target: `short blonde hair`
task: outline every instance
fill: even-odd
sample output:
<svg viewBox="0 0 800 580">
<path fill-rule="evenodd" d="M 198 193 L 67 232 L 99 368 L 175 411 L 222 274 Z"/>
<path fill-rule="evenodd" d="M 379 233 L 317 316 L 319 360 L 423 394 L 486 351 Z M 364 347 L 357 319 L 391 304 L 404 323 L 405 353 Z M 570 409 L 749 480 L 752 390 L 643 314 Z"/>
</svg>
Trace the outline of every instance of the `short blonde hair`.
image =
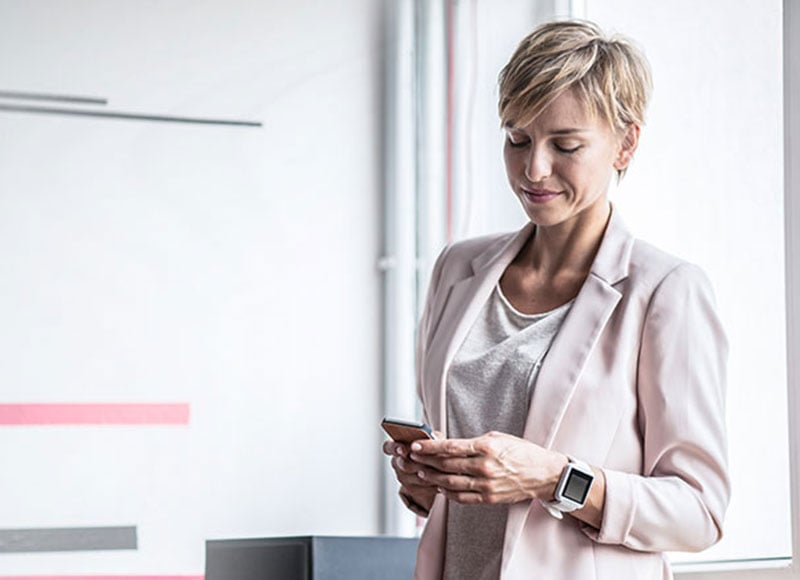
<svg viewBox="0 0 800 580">
<path fill-rule="evenodd" d="M 548 22 L 538 27 L 521 42 L 499 76 L 499 113 L 502 124 L 527 125 L 558 96 L 571 89 L 575 89 L 578 97 L 590 110 L 592 114 L 606 120 L 612 128 L 621 130 L 632 124 L 643 125 L 646 107 L 652 88 L 649 66 L 645 57 L 628 39 L 619 35 L 607 37 L 597 25 L 587 21 L 569 20 Z"/>
</svg>

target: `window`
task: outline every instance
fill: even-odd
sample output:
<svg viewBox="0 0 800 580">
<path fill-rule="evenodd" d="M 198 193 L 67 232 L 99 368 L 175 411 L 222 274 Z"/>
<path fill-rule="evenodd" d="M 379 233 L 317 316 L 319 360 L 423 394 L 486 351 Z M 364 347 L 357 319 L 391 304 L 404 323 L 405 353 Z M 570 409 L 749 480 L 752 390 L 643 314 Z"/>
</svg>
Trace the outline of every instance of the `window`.
<svg viewBox="0 0 800 580">
<path fill-rule="evenodd" d="M 637 159 L 612 198 L 635 233 L 646 240 L 702 266 L 711 277 L 731 345 L 728 394 L 730 461 L 734 490 L 723 541 L 701 554 L 673 554 L 677 572 L 690 579 L 695 571 L 759 569 L 735 574 L 735 579 L 800 577 L 796 567 L 787 569 L 798 548 L 792 539 L 792 525 L 800 522 L 800 492 L 789 484 L 800 465 L 790 433 L 800 418 L 797 399 L 786 387 L 800 372 L 792 367 L 800 357 L 800 324 L 793 296 L 800 292 L 800 274 L 793 264 L 800 255 L 800 208 L 792 206 L 784 191 L 792 192 L 800 207 L 799 146 L 787 158 L 788 184 L 784 190 L 783 141 L 800 143 L 800 90 L 783 89 L 782 53 L 794 75 L 786 80 L 800 86 L 800 40 L 800 14 L 790 1 L 748 2 L 644 2 L 632 0 L 588 0 L 579 3 L 513 2 L 501 4 L 475 0 L 468 2 L 438 3 L 445 17 L 440 45 L 447 58 L 446 77 L 429 76 L 417 87 L 418 107 L 444 99 L 452 107 L 444 141 L 452 157 L 451 172 L 426 194 L 426 206 L 417 207 L 417 225 L 430 231 L 433 224 L 432 244 L 418 246 L 421 279 L 425 282 L 432 259 L 449 229 L 456 238 L 518 228 L 525 219 L 507 188 L 501 156 L 501 135 L 496 115 L 496 75 L 518 42 L 535 24 L 556 14 L 562 3 L 576 16 L 592 19 L 609 31 L 620 31 L 642 44 L 654 70 L 655 92 Z M 795 124 L 784 129 L 783 94 L 793 97 L 787 118 Z"/>
</svg>

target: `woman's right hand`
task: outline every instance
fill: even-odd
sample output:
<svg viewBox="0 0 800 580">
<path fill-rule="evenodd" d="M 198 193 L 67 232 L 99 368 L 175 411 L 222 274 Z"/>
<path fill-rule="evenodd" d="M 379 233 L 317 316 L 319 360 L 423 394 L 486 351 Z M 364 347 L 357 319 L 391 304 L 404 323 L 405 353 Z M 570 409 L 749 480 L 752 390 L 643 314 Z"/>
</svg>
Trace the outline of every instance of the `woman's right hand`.
<svg viewBox="0 0 800 580">
<path fill-rule="evenodd" d="M 384 441 L 383 452 L 392 458 L 391 465 L 401 486 L 399 492 L 400 497 L 406 506 L 417 515 L 421 517 L 427 517 L 438 491 L 437 487 L 419 478 L 417 474 L 424 466 L 411 460 L 409 456 L 410 452 L 408 445 L 392 441 Z"/>
</svg>

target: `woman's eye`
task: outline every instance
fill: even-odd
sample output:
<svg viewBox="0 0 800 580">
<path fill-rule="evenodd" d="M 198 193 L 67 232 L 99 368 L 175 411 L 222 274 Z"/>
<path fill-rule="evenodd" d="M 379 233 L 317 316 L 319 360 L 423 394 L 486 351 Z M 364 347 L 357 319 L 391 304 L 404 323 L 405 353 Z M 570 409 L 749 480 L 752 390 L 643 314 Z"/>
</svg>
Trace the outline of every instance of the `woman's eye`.
<svg viewBox="0 0 800 580">
<path fill-rule="evenodd" d="M 524 139 L 515 141 L 515 140 L 508 136 L 507 141 L 509 145 L 510 146 L 514 148 L 520 148 L 524 147 L 528 145 L 529 141 Z"/>
<path fill-rule="evenodd" d="M 570 154 L 574 153 L 579 150 L 581 146 L 577 145 L 573 147 L 569 147 L 555 143 L 554 146 L 556 150 L 562 153 Z"/>
</svg>

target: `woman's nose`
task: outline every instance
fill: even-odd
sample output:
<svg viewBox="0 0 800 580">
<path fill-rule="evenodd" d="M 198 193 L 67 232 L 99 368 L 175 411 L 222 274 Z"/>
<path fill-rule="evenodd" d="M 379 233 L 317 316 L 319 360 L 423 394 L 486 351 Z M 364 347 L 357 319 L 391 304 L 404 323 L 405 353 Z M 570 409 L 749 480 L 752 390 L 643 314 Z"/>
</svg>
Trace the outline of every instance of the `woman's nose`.
<svg viewBox="0 0 800 580">
<path fill-rule="evenodd" d="M 538 183 L 550 176 L 551 170 L 551 161 L 546 153 L 532 146 L 526 163 L 525 172 L 526 178 L 533 183 Z"/>
</svg>

